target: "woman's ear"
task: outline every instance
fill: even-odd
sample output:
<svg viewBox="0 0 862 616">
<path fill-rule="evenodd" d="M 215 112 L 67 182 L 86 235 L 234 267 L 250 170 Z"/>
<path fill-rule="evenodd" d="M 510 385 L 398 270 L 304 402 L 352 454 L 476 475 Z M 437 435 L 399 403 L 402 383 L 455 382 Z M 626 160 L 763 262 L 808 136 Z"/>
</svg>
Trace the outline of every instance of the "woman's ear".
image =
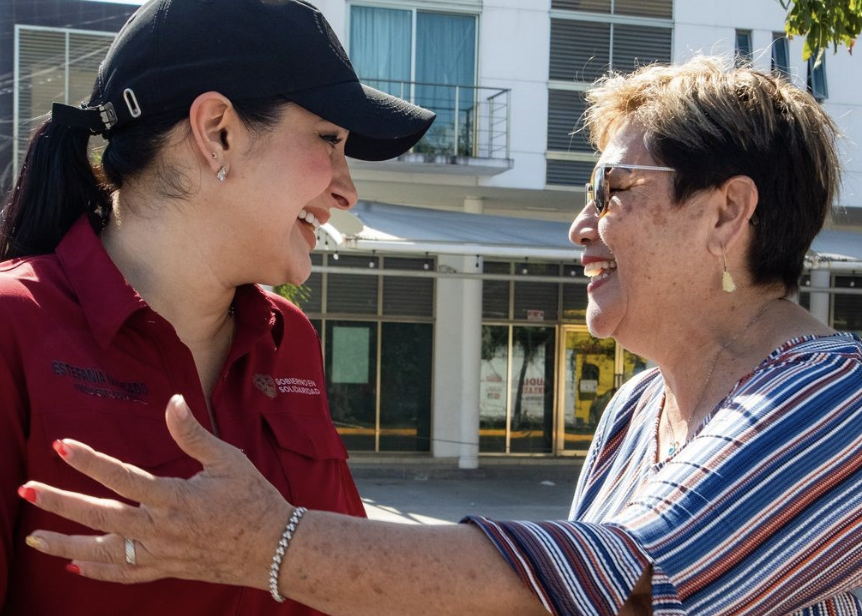
<svg viewBox="0 0 862 616">
<path fill-rule="evenodd" d="M 198 96 L 190 107 L 189 117 L 191 130 L 194 138 L 194 145 L 205 166 L 209 167 L 213 175 L 221 177 L 230 167 L 230 160 L 241 124 L 230 100 L 218 92 L 207 92 Z"/>
<path fill-rule="evenodd" d="M 716 216 L 709 243 L 709 249 L 716 257 L 722 257 L 725 251 L 729 251 L 732 246 L 748 235 L 750 223 L 755 213 L 759 198 L 757 186 L 749 176 L 739 175 L 730 178 L 720 187 L 716 191 L 715 198 Z"/>
</svg>

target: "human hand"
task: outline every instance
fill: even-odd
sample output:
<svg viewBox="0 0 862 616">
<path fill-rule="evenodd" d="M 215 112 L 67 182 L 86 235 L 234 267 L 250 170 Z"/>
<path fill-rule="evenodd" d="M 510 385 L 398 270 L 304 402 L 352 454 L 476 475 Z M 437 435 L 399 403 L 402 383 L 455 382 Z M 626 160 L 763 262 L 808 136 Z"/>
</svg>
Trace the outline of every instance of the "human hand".
<svg viewBox="0 0 862 616">
<path fill-rule="evenodd" d="M 67 569 L 88 578 L 125 583 L 145 582 L 168 577 L 206 581 L 267 589 L 271 557 L 292 508 L 239 449 L 215 438 L 196 421 L 181 396 L 170 399 L 166 412 L 167 427 L 180 448 L 203 465 L 204 470 L 188 480 L 156 477 L 140 469 L 100 453 L 79 442 L 67 439 L 54 443 L 59 456 L 72 467 L 140 506 L 134 506 L 110 499 L 100 499 L 58 489 L 38 482 L 28 482 L 18 491 L 21 496 L 41 508 L 107 534 L 71 536 L 39 529 L 28 536 L 28 545 L 48 554 L 73 560 Z M 126 561 L 124 538 L 135 540 L 136 565 Z"/>
</svg>

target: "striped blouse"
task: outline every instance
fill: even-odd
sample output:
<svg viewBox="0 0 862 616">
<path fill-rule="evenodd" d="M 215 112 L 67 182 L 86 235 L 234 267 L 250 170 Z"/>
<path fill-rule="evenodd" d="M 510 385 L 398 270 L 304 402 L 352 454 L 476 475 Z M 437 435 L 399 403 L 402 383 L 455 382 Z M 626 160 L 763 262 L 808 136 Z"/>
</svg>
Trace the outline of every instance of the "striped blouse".
<svg viewBox="0 0 862 616">
<path fill-rule="evenodd" d="M 740 380 L 687 444 L 666 460 L 656 465 L 656 438 L 664 385 L 658 370 L 647 371 L 625 385 L 606 408 L 579 480 L 568 522 L 498 522 L 471 517 L 553 615 L 615 615 L 647 567 L 652 566 L 652 599 L 654 615 L 798 614 L 808 616 L 862 614 L 862 605 L 849 591 L 862 585 L 862 338 L 845 333 L 822 337 L 809 336 L 791 340 L 774 351 L 750 374 Z"/>
</svg>

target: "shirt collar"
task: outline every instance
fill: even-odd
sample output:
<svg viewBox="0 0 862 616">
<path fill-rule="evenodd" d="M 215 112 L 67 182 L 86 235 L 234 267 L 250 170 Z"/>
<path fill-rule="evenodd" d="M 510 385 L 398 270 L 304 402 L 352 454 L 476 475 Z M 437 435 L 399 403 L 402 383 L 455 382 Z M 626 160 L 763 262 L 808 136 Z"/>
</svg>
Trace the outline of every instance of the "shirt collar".
<svg viewBox="0 0 862 616">
<path fill-rule="evenodd" d="M 83 311 L 98 343 L 104 348 L 108 346 L 124 323 L 136 312 L 150 309 L 146 303 L 127 281 L 106 252 L 98 235 L 85 214 L 77 220 L 62 239 L 55 251 L 60 264 L 76 294 Z M 275 349 L 281 344 L 284 331 L 284 316 L 276 304 L 257 285 L 244 285 L 237 288 L 234 305 L 239 332 L 247 333 L 247 340 L 255 339 L 266 331 L 270 332 Z"/>
<path fill-rule="evenodd" d="M 58 259 L 78 298 L 79 303 L 98 342 L 104 348 L 108 346 L 119 329 L 132 314 L 147 307 L 146 303 L 129 284 L 110 258 L 85 214 L 77 220 L 61 240 L 55 251 Z"/>
<path fill-rule="evenodd" d="M 284 315 L 280 309 L 259 286 L 250 284 L 237 287 L 234 302 L 236 325 L 236 347 L 242 347 L 244 341 L 250 342 L 267 332 L 271 334 L 274 350 L 278 349 L 282 341 L 284 332 Z"/>
</svg>

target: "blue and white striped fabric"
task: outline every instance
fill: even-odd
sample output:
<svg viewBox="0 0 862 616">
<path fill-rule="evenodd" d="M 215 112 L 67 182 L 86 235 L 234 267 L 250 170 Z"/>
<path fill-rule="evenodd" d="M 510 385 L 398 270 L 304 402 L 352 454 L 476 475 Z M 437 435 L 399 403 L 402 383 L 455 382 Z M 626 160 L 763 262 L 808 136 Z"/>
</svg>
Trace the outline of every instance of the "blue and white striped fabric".
<svg viewBox="0 0 862 616">
<path fill-rule="evenodd" d="M 831 336 L 797 338 L 781 346 L 732 389 L 691 440 L 668 459 L 656 464 L 656 437 L 664 386 L 658 370 L 646 372 L 623 387 L 606 410 L 578 483 L 569 522 L 494 522 L 481 518 L 468 518 L 483 530 L 508 562 L 554 614 L 616 614 L 647 567 L 652 567 L 653 612 L 657 615 L 862 615 L 862 603 L 849 591 L 862 585 L 862 340 L 850 333 Z"/>
</svg>

